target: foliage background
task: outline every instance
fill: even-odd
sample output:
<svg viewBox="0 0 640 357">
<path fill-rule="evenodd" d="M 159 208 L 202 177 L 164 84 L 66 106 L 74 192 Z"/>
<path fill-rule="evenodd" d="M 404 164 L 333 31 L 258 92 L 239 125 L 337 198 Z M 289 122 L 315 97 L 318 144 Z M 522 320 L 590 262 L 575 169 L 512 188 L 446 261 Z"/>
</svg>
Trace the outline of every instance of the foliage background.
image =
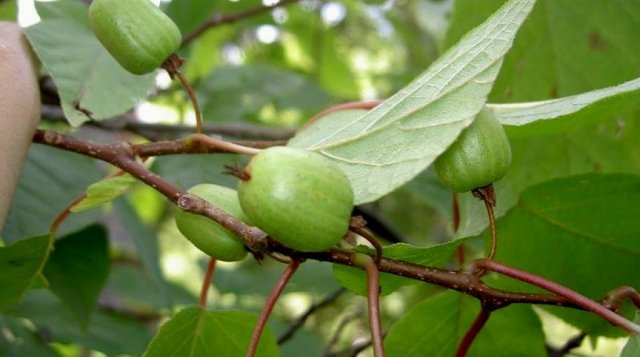
<svg viewBox="0 0 640 357">
<path fill-rule="evenodd" d="M 184 72 L 196 87 L 206 121 L 224 127 L 260 123 L 284 132 L 296 128 L 318 111 L 338 102 L 387 97 L 403 87 L 470 29 L 481 23 L 504 2 L 499 0 L 400 0 L 395 2 L 346 0 L 333 2 L 305 1 L 210 30 L 179 53 L 188 60 Z M 499 223 L 502 240 L 498 259 L 559 280 L 598 300 L 609 289 L 624 284 L 640 286 L 636 270 L 639 251 L 637 218 L 640 189 L 640 95 L 636 92 L 611 99 L 607 105 L 617 108 L 604 115 L 594 108 L 560 120 L 508 128 L 515 160 L 508 176 L 497 184 L 500 215 L 515 205 Z M 3 307 L 0 324 L 0 351 L 2 355 L 76 356 L 95 351 L 108 355 L 142 355 L 159 323 L 181 307 L 195 304 L 207 258 L 180 236 L 173 221 L 174 207 L 149 188 L 136 184 L 125 196 L 108 205 L 71 216 L 62 227 L 53 255 L 43 271 L 51 289 L 31 289 L 20 303 Z M 640 26 L 640 1 L 540 0 L 518 35 L 489 98 L 492 103 L 508 103 L 557 98 L 621 83 L 640 76 L 640 45 L 635 32 Z M 1 237 L 6 245 L 45 233 L 58 212 L 110 169 L 92 160 L 69 153 L 33 145 Z M 438 288 L 413 283 L 383 298 L 385 330 L 404 316 L 389 335 L 390 354 L 405 355 L 404 345 L 422 346 L 406 334 L 411 330 L 426 336 L 460 336 L 477 309 L 476 303 L 453 293 L 441 294 Z M 451 197 L 430 169 L 380 201 L 362 207 L 385 223 L 395 235 L 380 237 L 423 246 L 450 241 Z M 85 4 L 68 0 L 36 5 L 40 17 L 51 20 L 52 28 L 32 28 L 29 37 L 52 43 L 51 53 L 74 64 L 44 69 L 51 74 L 77 72 L 79 81 L 104 91 L 95 98 L 103 118 L 111 117 L 119 110 L 103 98 L 147 95 L 154 83 L 153 76 L 122 84 L 122 88 L 101 88 L 100 77 L 87 81 L 82 68 L 97 50 L 84 19 Z M 333 350 L 347 350 L 352 342 L 368 337 L 365 299 L 346 293 L 329 307 L 318 312 L 292 340 L 282 346 L 281 355 L 320 355 L 342 323 L 346 327 L 330 345 Z M 543 343 L 562 344 L 574 329 L 554 330 L 561 323 L 546 310 L 519 307 L 505 310 L 486 328 L 490 337 L 475 345 L 477 355 L 490 355 L 505 341 L 519 341 L 517 348 L 533 356 L 543 354 Z M 282 266 L 269 260 L 261 267 L 249 259 L 241 263 L 221 265 L 216 273 L 209 309 L 258 311 Z M 329 264 L 306 262 L 295 277 L 269 323 L 277 337 L 307 306 L 340 287 Z M 155 158 L 152 171 L 185 189 L 201 181 L 234 186 L 234 180 L 221 174 L 222 165 L 244 162 L 235 155 L 191 155 Z M 154 92 L 136 111 L 142 119 L 165 123 L 189 123 L 193 114 L 180 87 L 174 84 Z M 254 1 L 175 0 L 162 6 L 186 34 L 213 12 L 232 13 L 260 4 Z M 141 132 L 127 133 L 86 125 L 74 130 L 51 115 L 43 118 L 42 126 L 101 142 L 142 139 Z M 463 221 L 457 238 L 481 236 L 484 225 L 483 207 L 468 195 L 462 195 Z M 621 334 L 584 314 L 552 312 L 594 336 Z M 0 15 L 15 18 L 16 1 L 1 1 Z M 482 252 L 481 238 L 464 239 L 470 256 Z M 433 310 L 437 313 L 420 322 L 424 330 L 401 326 Z M 450 333 L 431 330 L 451 317 Z M 514 288 L 513 283 L 496 279 L 494 284 Z M 532 330 L 523 341 L 521 325 Z M 600 353 L 612 353 L 600 342 Z M 585 342 L 584 353 L 596 353 Z M 114 76 L 115 68 L 102 75 Z M 454 266 L 443 260 L 440 266 Z"/>
</svg>

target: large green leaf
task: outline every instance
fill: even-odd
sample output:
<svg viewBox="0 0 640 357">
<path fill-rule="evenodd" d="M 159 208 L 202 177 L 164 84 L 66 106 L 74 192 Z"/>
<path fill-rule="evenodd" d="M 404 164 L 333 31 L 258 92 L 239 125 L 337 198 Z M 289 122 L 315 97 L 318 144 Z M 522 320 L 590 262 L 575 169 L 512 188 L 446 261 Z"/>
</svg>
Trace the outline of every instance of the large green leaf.
<svg viewBox="0 0 640 357">
<path fill-rule="evenodd" d="M 623 285 L 640 286 L 640 276 L 636 273 L 637 263 L 640 258 L 640 227 L 637 223 L 637 218 L 640 214 L 640 176 L 618 174 L 604 175 L 588 174 L 549 181 L 533 187 L 523 192 L 517 205 L 505 216 L 499 220 L 499 241 L 496 260 L 539 275 L 565 285 L 595 300 L 603 299 L 608 291 Z M 609 334 L 614 331 L 607 323 L 592 314 L 574 310 L 553 308 L 552 312 L 579 328 L 592 334 Z M 523 284 L 505 281 L 501 286 L 509 288 L 523 288 Z"/>
<path fill-rule="evenodd" d="M 532 8 L 534 1 L 510 1 L 482 25 L 471 32 L 454 47 L 436 61 L 427 71 L 406 87 L 374 109 L 361 116 L 355 116 L 345 121 L 341 128 L 332 132 L 304 130 L 291 141 L 290 145 L 320 152 L 338 163 L 349 177 L 354 188 L 356 204 L 372 201 L 390 192 L 410 180 L 432 163 L 473 119 L 483 106 L 501 65 L 503 57 L 510 48 L 516 32 Z"/>
<path fill-rule="evenodd" d="M 151 342 L 144 356 L 151 357 L 179 356 L 184 357 L 213 357 L 217 356 L 234 357 L 241 357 L 245 355 L 253 329 L 257 321 L 257 315 L 242 311 L 205 311 L 198 307 L 190 307 L 182 310 L 163 325 L 158 334 Z M 256 356 L 279 356 L 279 351 L 273 333 L 267 328 L 262 335 Z"/>
<path fill-rule="evenodd" d="M 9 246 L 0 248 L 0 287 L 0 306 L 18 303 L 25 292 L 40 275 L 45 262 L 49 254 L 52 238 L 50 235 L 44 235 L 22 240 L 17 242 Z"/>
<path fill-rule="evenodd" d="M 400 320 L 394 324 L 385 339 L 386 351 L 389 357 L 453 356 L 460 341 L 480 309 L 476 300 L 456 292 L 445 292 L 428 299 L 407 311 Z M 545 342 L 541 324 L 536 315 L 529 306 L 511 306 L 492 313 L 489 320 L 476 338 L 468 354 L 475 357 L 526 356 L 536 357 L 545 355 Z"/>
<path fill-rule="evenodd" d="M 99 294 L 106 282 L 108 276 L 110 264 L 109 249 L 107 233 L 103 227 L 96 225 L 92 225 L 83 230 L 61 239 L 56 240 L 53 250 L 44 268 L 44 275 L 49 282 L 51 289 L 71 311 L 83 327 L 87 326 L 94 310 Z"/>
<path fill-rule="evenodd" d="M 42 21 L 24 30 L 41 62 L 54 81 L 59 92 L 64 113 L 70 124 L 76 127 L 91 119 L 100 120 L 117 116 L 131 109 L 138 101 L 146 96 L 154 83 L 154 74 L 138 76 L 129 73 L 122 68 L 101 45 L 89 27 L 86 14 L 88 8 L 80 2 L 70 1 L 60 1 L 44 4 L 39 2 L 39 9 L 43 17 Z"/>
<path fill-rule="evenodd" d="M 640 0 L 591 1 L 587 0 L 543 0 L 538 3 L 520 32 L 512 50 L 506 57 L 504 68 L 497 80 L 490 98 L 491 102 L 520 102 L 565 96 L 622 83 L 640 76 L 640 45 L 632 29 L 640 25 Z M 474 27 L 502 4 L 505 0 L 455 0 L 452 20 L 446 42 L 450 47 L 469 29 Z"/>
<path fill-rule="evenodd" d="M 38 333 L 28 322 L 13 318 L 0 316 L 0 330 L 4 332 L 0 336 L 0 355 L 7 357 L 22 357 L 26 356 L 49 357 L 59 357 L 60 355 L 51 348 Z"/>
<path fill-rule="evenodd" d="M 128 202 L 122 198 L 114 200 L 114 210 L 113 223 L 121 234 L 121 238 L 130 240 L 134 245 L 143 270 L 148 278 L 147 284 L 155 290 L 156 294 L 153 301 L 160 301 L 163 306 L 172 306 L 172 300 L 168 285 L 160 266 L 159 257 L 159 250 L 157 238 L 157 232 L 149 226 L 142 222 L 138 214 Z"/>
<path fill-rule="evenodd" d="M 108 356 L 127 355 L 138 356 L 143 353 L 146 346 L 152 337 L 147 324 L 121 313 L 112 313 L 100 311 L 96 311 L 87 329 L 82 328 L 77 322 L 77 320 L 61 301 L 49 289 L 29 290 L 22 303 L 9 313 L 35 327 L 52 341 L 64 344 L 75 344 L 91 350 L 102 352 Z M 113 301 L 106 300 L 105 304 L 113 304 Z"/>
<path fill-rule="evenodd" d="M 60 213 L 92 183 L 99 180 L 101 176 L 100 172 L 94 160 L 72 153 L 39 145 L 32 145 L 28 153 L 9 212 L 2 231 L 2 236 L 7 244 L 23 238 L 42 234 L 49 231 L 49 227 L 55 218 Z M 98 210 L 71 215 L 59 229 L 58 234 L 64 235 L 79 229 L 92 223 L 98 219 L 100 213 Z"/>
<path fill-rule="evenodd" d="M 383 247 L 383 253 L 384 257 L 401 261 L 430 266 L 441 266 L 448 261 L 462 241 L 462 239 L 450 242 L 427 247 L 420 247 L 402 243 Z M 367 296 L 367 278 L 365 273 L 360 269 L 342 265 L 334 264 L 334 274 L 341 284 L 357 295 Z M 403 286 L 417 283 L 418 281 L 386 273 L 381 273 L 380 278 L 381 294 L 386 295 L 391 293 Z M 371 249 L 366 251 L 371 253 Z"/>
</svg>

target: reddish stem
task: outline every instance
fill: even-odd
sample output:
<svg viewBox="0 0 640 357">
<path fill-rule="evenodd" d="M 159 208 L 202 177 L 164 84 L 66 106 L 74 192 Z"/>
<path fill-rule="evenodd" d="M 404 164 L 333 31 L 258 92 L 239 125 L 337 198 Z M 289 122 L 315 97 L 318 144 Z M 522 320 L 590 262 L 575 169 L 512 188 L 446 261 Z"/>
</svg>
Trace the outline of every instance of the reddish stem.
<svg viewBox="0 0 640 357">
<path fill-rule="evenodd" d="M 56 217 L 52 223 L 49 230 L 49 234 L 54 237 L 55 237 L 58 230 L 60 226 L 72 212 L 71 210 L 74 206 L 83 201 L 86 197 L 86 191 L 81 194 L 68 205 Z M 119 170 L 115 172 L 106 176 L 103 180 L 104 180 L 124 175 L 126 172 L 122 170 Z"/>
<path fill-rule="evenodd" d="M 201 289 L 199 300 L 199 306 L 203 309 L 205 309 L 210 285 L 211 285 L 213 274 L 215 270 L 216 262 L 217 261 L 215 258 L 211 257 L 208 263 Z"/>
<path fill-rule="evenodd" d="M 362 227 L 353 226 L 349 227 L 352 232 L 357 234 L 362 237 L 372 245 L 376 253 L 374 259 L 376 265 L 379 264 L 383 256 L 382 247 L 380 243 L 369 231 Z"/>
<path fill-rule="evenodd" d="M 486 308 L 483 306 L 481 310 L 475 319 L 472 325 L 468 330 L 458 346 L 455 357 L 465 357 L 474 340 L 477 336 L 488 320 L 492 312 L 491 310 Z"/>
<path fill-rule="evenodd" d="M 339 111 L 355 109 L 370 110 L 374 108 L 384 101 L 381 100 L 373 100 L 369 101 L 361 101 L 342 103 L 326 109 L 316 114 L 307 121 L 299 130 L 302 130 L 323 117 L 335 112 Z"/>
<path fill-rule="evenodd" d="M 380 315 L 379 296 L 380 292 L 379 275 L 379 270 L 376 262 L 368 255 L 360 253 L 355 253 L 352 257 L 352 261 L 354 265 L 364 269 L 367 274 L 368 309 L 368 311 L 371 333 L 371 340 L 375 357 L 384 357 L 385 355 L 383 341 L 383 336 Z"/>
<path fill-rule="evenodd" d="M 460 209 L 459 204 L 458 197 L 456 192 L 453 192 L 452 197 L 452 227 L 454 232 L 457 232 L 459 228 L 460 220 Z"/>
<path fill-rule="evenodd" d="M 191 101 L 194 108 L 195 115 L 196 121 L 196 134 L 202 133 L 202 124 L 203 122 L 201 113 L 197 98 L 193 89 L 187 80 L 181 72 L 178 70 L 172 73 L 178 78 L 189 97 Z"/>
<path fill-rule="evenodd" d="M 493 207 L 489 201 L 485 200 L 484 202 L 488 214 L 490 226 L 491 234 L 491 244 L 489 253 L 487 259 L 492 261 L 495 257 L 497 248 L 497 231 L 496 227 L 495 216 Z"/>
<path fill-rule="evenodd" d="M 264 306 L 258 321 L 254 329 L 246 355 L 246 357 L 253 357 L 256 353 L 261 335 L 265 327 L 269 317 L 280 295 L 295 272 L 302 261 L 295 259 L 290 263 L 277 281 Z"/>
<path fill-rule="evenodd" d="M 612 324 L 622 328 L 632 333 L 636 334 L 640 333 L 640 326 L 615 313 L 604 306 L 566 287 L 554 282 L 528 272 L 519 270 L 490 260 L 481 260 L 476 262 L 476 266 L 480 268 L 496 272 L 513 278 L 542 288 L 567 299 L 579 307 L 598 315 Z"/>
</svg>

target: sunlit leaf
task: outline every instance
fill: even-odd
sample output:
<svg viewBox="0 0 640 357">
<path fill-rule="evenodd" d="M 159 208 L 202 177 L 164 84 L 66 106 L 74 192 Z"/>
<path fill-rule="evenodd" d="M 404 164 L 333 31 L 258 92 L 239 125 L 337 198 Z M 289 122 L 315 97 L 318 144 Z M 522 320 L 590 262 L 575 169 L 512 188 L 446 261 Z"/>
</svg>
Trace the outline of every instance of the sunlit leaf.
<svg viewBox="0 0 640 357">
<path fill-rule="evenodd" d="M 493 111 L 498 120 L 503 124 L 508 125 L 525 125 L 540 120 L 545 120 L 552 119 L 572 114 L 581 110 L 586 107 L 611 97 L 640 89 L 640 77 L 631 81 L 612 87 L 605 88 L 572 96 L 544 101 L 520 103 L 500 104 L 488 104 L 489 109 Z M 617 108 L 613 107 L 608 109 L 615 112 Z"/>
<path fill-rule="evenodd" d="M 509 49 L 519 27 L 533 6 L 534 1 L 510 1 L 482 25 L 471 32 L 438 60 L 424 73 L 413 82 L 370 112 L 346 121 L 340 128 L 331 132 L 314 131 L 311 137 L 308 130 L 303 131 L 291 141 L 289 145 L 319 152 L 337 162 L 349 177 L 354 188 L 356 203 L 369 202 L 387 194 L 414 177 L 432 163 L 456 138 L 463 129 L 470 124 L 485 103 L 487 96 L 498 73 L 503 57 Z"/>
</svg>

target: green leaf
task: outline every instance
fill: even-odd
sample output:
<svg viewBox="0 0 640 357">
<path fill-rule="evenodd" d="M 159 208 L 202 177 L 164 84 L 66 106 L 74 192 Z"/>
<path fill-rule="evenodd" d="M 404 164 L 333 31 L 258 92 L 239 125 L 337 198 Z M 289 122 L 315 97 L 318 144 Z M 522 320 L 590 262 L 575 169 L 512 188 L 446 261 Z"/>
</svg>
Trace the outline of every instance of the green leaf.
<svg viewBox="0 0 640 357">
<path fill-rule="evenodd" d="M 183 0 L 179 2 L 170 2 L 166 10 L 166 14 L 176 23 L 182 32 L 183 36 L 192 31 L 201 23 L 205 21 L 213 12 L 218 2 L 214 2 L 206 0 Z"/>
<path fill-rule="evenodd" d="M 463 240 L 458 240 L 427 247 L 420 247 L 402 243 L 383 247 L 383 257 L 389 258 L 411 263 L 433 266 L 441 266 L 446 263 Z M 347 266 L 334 264 L 334 274 L 341 284 L 354 293 L 363 296 L 367 296 L 367 280 L 366 275 L 362 270 Z M 388 295 L 403 286 L 419 283 L 418 281 L 386 273 L 381 273 L 380 277 L 381 295 Z M 372 249 L 366 249 L 365 252 L 372 253 Z"/>
<path fill-rule="evenodd" d="M 0 306 L 18 303 L 24 294 L 30 287 L 33 282 L 39 277 L 43 266 L 48 256 L 51 245 L 52 239 L 51 235 L 44 235 L 18 241 L 9 246 L 0 248 L 0 287 Z"/>
<path fill-rule="evenodd" d="M 49 357 L 59 357 L 60 355 L 53 350 L 43 339 L 41 335 L 27 322 L 12 318 L 0 316 L 0 331 L 3 331 L 0 335 L 0 355 L 6 357 L 21 357 L 26 356 Z"/>
<path fill-rule="evenodd" d="M 205 357 L 210 356 L 241 357 L 245 355 L 253 329 L 257 321 L 257 315 L 242 311 L 205 311 L 198 307 L 190 307 L 182 310 L 162 326 L 158 334 L 151 342 L 147 350 L 143 356 L 147 357 L 160 356 L 190 356 Z M 256 356 L 280 356 L 274 336 L 268 327 L 262 335 Z"/>
<path fill-rule="evenodd" d="M 490 98 L 491 102 L 521 102 L 566 96 L 625 82 L 640 76 L 640 44 L 630 29 L 637 28 L 640 14 L 640 3 L 636 0 L 585 1 L 565 0 L 539 1 L 519 34 L 512 50 L 506 57 L 504 68 L 497 80 Z M 448 45 L 453 45 L 462 34 L 479 23 L 502 4 L 505 0 L 456 0 L 454 4 L 452 21 L 447 38 Z"/>
<path fill-rule="evenodd" d="M 265 64 L 255 64 L 238 67 L 234 66 L 219 68 L 206 78 L 198 88 L 198 92 L 203 98 L 201 103 L 203 115 L 207 120 L 216 121 L 253 121 L 257 120 L 268 121 L 281 125 L 286 124 L 290 126 L 302 122 L 304 112 L 316 112 L 328 104 L 328 98 L 317 85 L 299 74 L 292 71 Z"/>
<path fill-rule="evenodd" d="M 140 356 L 144 351 L 146 346 L 152 337 L 148 324 L 120 313 L 109 313 L 101 311 L 96 311 L 87 329 L 80 327 L 76 319 L 61 301 L 49 290 L 44 289 L 29 291 L 20 305 L 10 312 L 13 316 L 19 317 L 23 320 L 28 320 L 30 325 L 36 327 L 40 333 L 45 332 L 50 340 L 60 343 L 78 345 L 88 349 L 101 352 L 109 356 L 125 355 Z M 117 302 L 106 300 L 106 304 L 117 304 Z"/>
<path fill-rule="evenodd" d="M 107 233 L 103 227 L 98 225 L 93 225 L 69 236 L 56 240 L 53 250 L 44 268 L 44 274 L 49 282 L 51 290 L 58 296 L 83 327 L 87 327 L 101 291 L 107 280 L 110 265 L 109 248 Z"/>
<path fill-rule="evenodd" d="M 635 357 L 640 356 L 640 335 L 633 335 L 629 337 L 627 342 L 620 355 L 620 357 Z M 637 312 L 634 322 L 640 323 L 640 313 Z"/>
<path fill-rule="evenodd" d="M 17 15 L 17 7 L 16 0 L 10 0 L 6 1 L 0 2 L 0 21 L 16 21 Z"/>
<path fill-rule="evenodd" d="M 58 214 L 64 210 L 66 206 L 79 196 L 87 186 L 101 178 L 100 172 L 92 159 L 68 152 L 40 145 L 32 145 L 27 156 L 2 233 L 5 242 L 10 243 L 23 238 L 42 234 L 49 231 L 49 227 Z M 61 235 L 65 235 L 97 221 L 100 212 L 92 211 L 69 216 L 57 232 Z"/>
<path fill-rule="evenodd" d="M 120 228 L 121 238 L 130 240 L 134 244 L 143 269 L 148 279 L 148 284 L 156 293 L 155 299 L 162 301 L 163 305 L 168 307 L 172 305 L 172 301 L 170 291 L 159 263 L 159 253 L 157 232 L 149 226 L 143 223 L 138 215 L 131 205 L 125 200 L 121 198 L 114 201 L 114 211 L 113 224 Z"/>
<path fill-rule="evenodd" d="M 496 260 L 539 275 L 564 285 L 595 300 L 602 300 L 610 290 L 624 285 L 640 286 L 640 276 L 636 273 L 637 263 L 640 258 L 640 229 L 636 219 L 640 214 L 640 176 L 616 174 L 606 175 L 588 174 L 549 181 L 530 188 L 523 192 L 517 205 L 506 215 L 498 221 L 498 233 L 499 241 Z M 571 324 L 593 335 L 621 333 L 597 316 L 584 312 L 571 309 L 549 308 L 552 312 Z M 525 289 L 523 284 L 505 279 L 499 287 Z"/>
<path fill-rule="evenodd" d="M 351 180 L 354 190 L 356 204 L 372 201 L 390 192 L 410 180 L 427 167 L 454 141 L 462 130 L 471 123 L 484 104 L 502 63 L 502 59 L 511 46 L 515 34 L 533 6 L 534 1 L 515 1 L 511 0 L 482 25 L 471 32 L 438 60 L 416 80 L 374 109 L 361 116 L 345 121 L 341 128 L 333 132 L 314 132 L 311 138 L 308 130 L 303 131 L 290 142 L 291 146 L 304 148 L 322 153 L 339 164 Z"/>
<path fill-rule="evenodd" d="M 59 92 L 65 116 L 71 125 L 78 126 L 91 119 L 100 120 L 120 115 L 131 109 L 138 101 L 146 96 L 154 83 L 154 75 L 136 76 L 129 73 L 120 66 L 102 46 L 90 29 L 86 19 L 87 6 L 81 3 L 73 1 L 59 1 L 46 6 L 48 17 L 24 30 L 41 62 L 54 81 Z M 77 16 L 82 10 L 84 17 Z"/>
<path fill-rule="evenodd" d="M 496 117 L 502 124 L 519 126 L 531 123 L 540 120 L 547 120 L 569 115 L 577 112 L 589 106 L 609 98 L 625 93 L 640 89 L 640 77 L 631 81 L 615 86 L 592 91 L 572 96 L 556 99 L 535 102 L 504 104 L 488 104 L 489 109 L 493 111 Z M 613 112 L 617 112 L 617 107 L 608 106 L 608 109 Z"/>
<path fill-rule="evenodd" d="M 164 156 L 156 158 L 151 169 L 166 180 L 185 189 L 185 190 L 197 184 L 204 183 L 211 183 L 234 188 L 237 184 L 237 180 L 233 177 L 224 173 L 224 165 L 243 165 L 245 161 L 239 155 L 231 154 L 218 154 L 214 155 L 206 154 L 195 154 L 191 155 Z"/>
<path fill-rule="evenodd" d="M 437 295 L 424 301 L 407 311 L 391 328 L 385 340 L 385 347 L 388 357 L 453 356 L 460 341 L 480 310 L 478 302 L 474 299 L 453 291 L 449 291 Z M 544 335 L 541 324 L 536 315 L 529 306 L 515 305 L 493 312 L 473 343 L 468 355 L 476 357 L 527 356 L 537 357 L 546 355 Z"/>
<path fill-rule="evenodd" d="M 103 205 L 104 204 L 111 201 L 126 192 L 137 180 L 129 175 L 124 175 L 101 180 L 89 186 L 86 191 L 86 196 L 83 200 L 71 207 L 71 212 L 79 212 Z"/>
</svg>

